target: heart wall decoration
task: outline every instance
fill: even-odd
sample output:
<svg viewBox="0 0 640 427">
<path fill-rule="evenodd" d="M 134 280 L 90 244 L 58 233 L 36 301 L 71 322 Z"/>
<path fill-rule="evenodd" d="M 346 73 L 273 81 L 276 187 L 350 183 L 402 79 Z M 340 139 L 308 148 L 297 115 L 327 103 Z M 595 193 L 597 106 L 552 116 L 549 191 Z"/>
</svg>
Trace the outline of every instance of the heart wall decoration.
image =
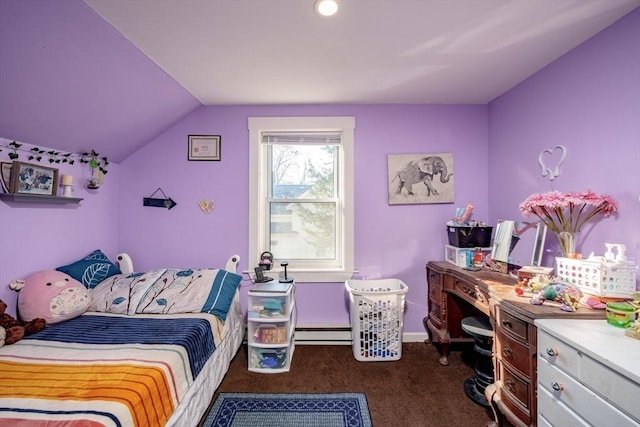
<svg viewBox="0 0 640 427">
<path fill-rule="evenodd" d="M 551 181 L 555 180 L 560 174 L 560 167 L 563 163 L 566 157 L 567 150 L 563 145 L 558 145 L 547 149 L 543 149 L 540 153 L 538 159 L 540 165 L 542 169 L 542 177 L 548 176 Z M 546 166 L 545 159 L 549 161 L 553 161 L 552 157 L 557 156 L 556 151 L 557 149 L 559 152 L 560 158 L 552 169 Z"/>
<path fill-rule="evenodd" d="M 210 200 L 202 199 L 203 200 L 199 200 L 198 204 L 200 208 L 204 213 L 208 214 L 212 212 L 215 206 L 215 205 L 214 201 Z"/>
</svg>

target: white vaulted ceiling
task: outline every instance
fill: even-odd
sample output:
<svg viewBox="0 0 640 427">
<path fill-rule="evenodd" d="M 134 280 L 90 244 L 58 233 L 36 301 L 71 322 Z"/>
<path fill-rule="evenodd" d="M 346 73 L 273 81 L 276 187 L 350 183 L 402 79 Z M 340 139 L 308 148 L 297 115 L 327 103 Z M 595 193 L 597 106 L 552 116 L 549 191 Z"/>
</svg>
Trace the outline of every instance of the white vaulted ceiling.
<svg viewBox="0 0 640 427">
<path fill-rule="evenodd" d="M 83 0 L 204 105 L 250 104 L 351 103 L 487 103 L 640 5 L 639 0 L 341 0 L 339 13 L 333 18 L 320 18 L 313 13 L 313 0 Z"/>
</svg>

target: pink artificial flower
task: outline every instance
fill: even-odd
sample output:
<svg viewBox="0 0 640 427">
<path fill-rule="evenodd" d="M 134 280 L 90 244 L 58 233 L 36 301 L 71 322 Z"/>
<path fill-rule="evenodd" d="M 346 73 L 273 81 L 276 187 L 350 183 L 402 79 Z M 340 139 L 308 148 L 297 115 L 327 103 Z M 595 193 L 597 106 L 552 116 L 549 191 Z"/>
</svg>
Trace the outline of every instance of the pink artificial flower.
<svg viewBox="0 0 640 427">
<path fill-rule="evenodd" d="M 535 193 L 526 198 L 518 207 L 524 216 L 536 215 L 550 229 L 557 234 L 564 231 L 574 233 L 579 232 L 584 224 L 599 213 L 605 218 L 613 215 L 617 210 L 617 202 L 610 196 L 597 194 L 592 191 L 588 190 L 581 192 L 572 192 L 564 193 L 557 191 L 552 191 L 544 193 Z"/>
</svg>

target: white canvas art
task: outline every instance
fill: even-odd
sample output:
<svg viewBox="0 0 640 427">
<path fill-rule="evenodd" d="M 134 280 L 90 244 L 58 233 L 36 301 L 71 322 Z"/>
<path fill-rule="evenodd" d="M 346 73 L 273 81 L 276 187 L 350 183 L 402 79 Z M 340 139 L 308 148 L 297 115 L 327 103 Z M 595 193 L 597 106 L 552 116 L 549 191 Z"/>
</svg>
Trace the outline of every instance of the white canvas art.
<svg viewBox="0 0 640 427">
<path fill-rule="evenodd" d="M 450 203 L 454 202 L 453 153 L 439 153 L 437 154 L 388 155 L 388 199 L 390 205 L 403 204 Z"/>
</svg>

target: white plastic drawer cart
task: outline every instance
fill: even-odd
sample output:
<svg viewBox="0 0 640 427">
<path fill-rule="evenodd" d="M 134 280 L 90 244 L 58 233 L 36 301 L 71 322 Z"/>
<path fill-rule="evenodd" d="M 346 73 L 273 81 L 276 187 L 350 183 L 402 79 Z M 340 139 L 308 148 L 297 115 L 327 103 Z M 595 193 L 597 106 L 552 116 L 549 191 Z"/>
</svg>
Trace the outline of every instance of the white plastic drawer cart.
<svg viewBox="0 0 640 427">
<path fill-rule="evenodd" d="M 294 335 L 296 319 L 296 313 L 293 283 L 268 282 L 256 285 L 248 291 L 247 341 L 248 345 L 248 367 L 249 371 L 265 373 L 280 373 L 289 371 L 294 350 Z"/>
</svg>

